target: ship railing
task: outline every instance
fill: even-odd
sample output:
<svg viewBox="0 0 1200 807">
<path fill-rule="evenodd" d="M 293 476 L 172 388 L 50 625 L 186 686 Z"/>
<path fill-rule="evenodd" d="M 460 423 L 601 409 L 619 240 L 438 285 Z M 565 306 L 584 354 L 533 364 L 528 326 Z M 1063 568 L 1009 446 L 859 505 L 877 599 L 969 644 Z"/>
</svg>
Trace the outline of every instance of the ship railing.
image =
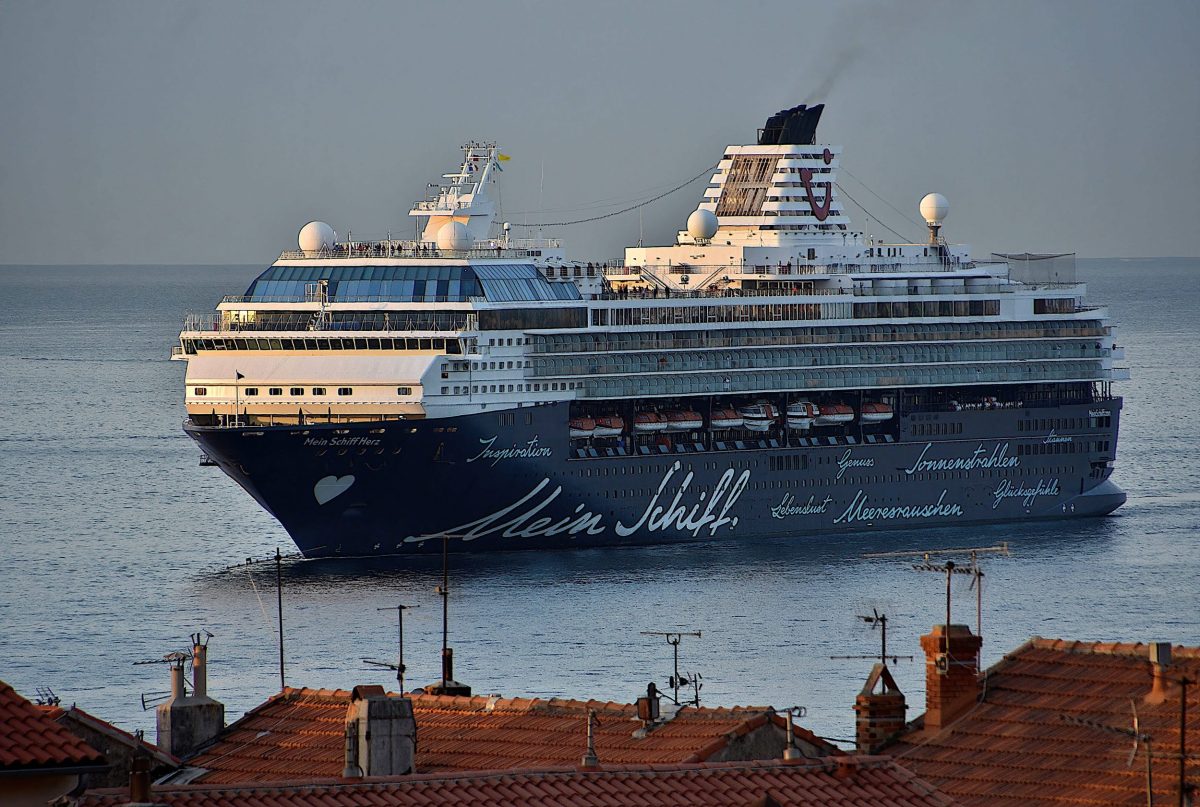
<svg viewBox="0 0 1200 807">
<path fill-rule="evenodd" d="M 190 314 L 185 318 L 183 331 L 187 333 L 317 332 L 328 333 L 403 333 L 416 331 L 445 332 L 461 332 L 477 330 L 479 321 L 474 313 L 456 312 L 462 315 L 453 319 L 404 316 L 389 318 L 379 316 L 355 318 L 336 317 L 322 322 L 313 314 L 306 312 L 299 316 L 284 317 L 268 316 L 246 321 L 199 314 Z"/>
<path fill-rule="evenodd" d="M 407 299 L 398 295 L 332 295 L 324 302 L 328 305 L 389 302 L 396 303 L 474 303 L 483 302 L 487 299 L 482 296 L 424 295 L 416 299 Z M 241 305 L 254 303 L 273 304 L 319 304 L 319 299 L 306 295 L 287 295 L 275 296 L 253 295 L 226 295 L 221 298 L 220 304 L 234 304 Z"/>
<path fill-rule="evenodd" d="M 536 253 L 541 250 L 561 248 L 561 240 L 555 239 L 521 238 L 499 238 L 474 242 L 470 249 L 461 251 L 441 250 L 435 242 L 391 239 L 354 241 L 341 243 L 329 248 L 309 251 L 297 249 L 287 249 L 280 252 L 279 260 L 334 260 L 364 258 L 446 258 L 477 257 L 537 257 Z"/>
<path fill-rule="evenodd" d="M 216 411 L 210 414 L 184 418 L 182 424 L 185 428 L 190 427 L 217 429 L 225 429 L 270 426 L 290 426 L 294 428 L 301 428 L 312 425 L 344 425 L 368 423 L 405 421 L 410 418 L 400 414 L 382 413 L 368 416 L 358 415 L 343 415 L 318 411 L 310 412 L 304 410 L 302 420 L 293 415 L 281 415 L 248 413 L 244 412 L 237 416 L 230 412 Z M 231 403 L 225 405 L 232 410 Z"/>
</svg>

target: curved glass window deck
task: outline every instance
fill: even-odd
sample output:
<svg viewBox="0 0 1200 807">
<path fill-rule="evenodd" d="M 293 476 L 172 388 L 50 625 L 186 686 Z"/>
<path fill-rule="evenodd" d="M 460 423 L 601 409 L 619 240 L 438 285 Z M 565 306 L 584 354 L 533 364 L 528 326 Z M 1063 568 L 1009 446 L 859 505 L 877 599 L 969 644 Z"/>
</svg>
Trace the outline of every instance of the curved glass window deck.
<svg viewBox="0 0 1200 807">
<path fill-rule="evenodd" d="M 246 302 L 286 302 L 314 300 L 316 291 L 313 285 L 323 280 L 328 282 L 328 302 L 380 301 L 395 302 L 464 302 L 481 297 L 493 302 L 580 300 L 579 290 L 571 283 L 551 283 L 531 264 L 493 264 L 475 263 L 468 265 L 333 266 L 271 266 L 252 282 L 245 294 Z"/>
</svg>

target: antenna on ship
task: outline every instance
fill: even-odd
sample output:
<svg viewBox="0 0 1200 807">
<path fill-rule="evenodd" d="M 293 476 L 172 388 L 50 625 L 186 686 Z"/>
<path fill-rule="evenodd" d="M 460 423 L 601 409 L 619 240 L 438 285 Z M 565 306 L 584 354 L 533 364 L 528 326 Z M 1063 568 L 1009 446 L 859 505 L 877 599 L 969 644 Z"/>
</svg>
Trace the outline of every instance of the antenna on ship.
<svg viewBox="0 0 1200 807">
<path fill-rule="evenodd" d="M 679 646 L 684 636 L 699 638 L 703 635 L 700 631 L 689 632 L 677 631 L 640 631 L 641 635 L 665 637 L 668 644 L 673 647 L 674 671 L 668 682 L 674 693 L 673 701 L 680 706 L 679 692 L 682 687 L 692 687 L 694 691 L 693 704 L 699 706 L 699 692 L 703 685 L 702 676 L 697 673 L 692 673 L 690 677 L 679 673 Z"/>
<path fill-rule="evenodd" d="M 402 695 L 404 691 L 404 674 L 406 670 L 404 662 L 404 648 L 403 615 L 404 611 L 418 606 L 399 604 L 391 607 L 376 608 L 377 611 L 385 611 L 396 610 L 398 618 L 398 655 L 396 664 L 363 658 L 363 662 L 369 665 L 391 669 L 396 671 L 399 691 Z"/>
</svg>

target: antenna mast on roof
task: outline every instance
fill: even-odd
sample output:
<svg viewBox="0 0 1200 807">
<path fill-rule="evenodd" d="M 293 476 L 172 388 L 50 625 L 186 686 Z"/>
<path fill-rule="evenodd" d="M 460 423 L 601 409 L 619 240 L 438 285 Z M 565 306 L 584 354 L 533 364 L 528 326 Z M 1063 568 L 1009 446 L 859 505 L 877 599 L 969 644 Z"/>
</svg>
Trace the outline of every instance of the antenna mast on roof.
<svg viewBox="0 0 1200 807">
<path fill-rule="evenodd" d="M 667 643 L 673 647 L 674 667 L 674 673 L 668 681 L 674 692 L 673 701 L 679 706 L 679 691 L 681 687 L 692 686 L 694 690 L 693 704 L 699 707 L 699 692 L 702 687 L 702 676 L 694 672 L 690 679 L 686 676 L 682 676 L 679 671 L 679 646 L 684 636 L 700 638 L 702 635 L 700 631 L 691 632 L 673 631 L 641 631 L 641 635 L 666 637 Z"/>
<path fill-rule="evenodd" d="M 893 654 L 889 655 L 887 651 L 887 630 L 888 618 L 885 612 L 881 614 L 877 609 L 872 608 L 872 615 L 857 615 L 858 619 L 868 624 L 873 631 L 878 626 L 881 630 L 881 648 L 878 656 L 880 664 L 886 667 L 889 658 L 895 663 L 902 659 L 912 661 L 913 655 L 901 656 Z M 844 656 L 831 656 L 830 659 L 875 659 L 876 655 L 846 655 Z"/>
<path fill-rule="evenodd" d="M 448 642 L 448 606 L 450 589 L 448 572 L 449 564 L 448 544 L 451 537 L 460 537 L 443 532 L 442 575 L 442 584 L 436 588 L 436 592 L 442 599 L 442 671 L 440 683 L 432 688 L 435 694 L 468 696 L 472 693 L 470 687 L 456 682 L 453 676 L 453 651 Z"/>
<path fill-rule="evenodd" d="M 182 671 L 191 655 L 182 651 L 171 651 L 160 658 L 140 660 L 133 662 L 134 666 L 140 666 L 154 664 L 166 664 L 174 670 L 180 670 L 179 675 L 172 675 L 173 685 L 177 683 L 180 687 L 180 692 L 176 693 L 172 691 L 156 691 L 141 693 L 141 705 L 145 712 L 174 694 L 186 696 L 190 688 L 187 680 Z"/>
<path fill-rule="evenodd" d="M 867 553 L 862 556 L 870 559 L 887 558 L 921 557 L 926 563 L 912 565 L 915 571 L 935 571 L 947 574 L 946 593 L 946 624 L 948 629 L 951 619 L 951 602 L 950 581 L 953 574 L 969 574 L 973 577 L 971 587 L 976 588 L 977 622 L 976 634 L 982 637 L 982 582 L 984 574 L 978 558 L 983 554 L 1011 555 L 1008 542 L 1001 542 L 995 546 L 902 551 L 874 553 Z M 941 565 L 931 564 L 932 556 L 969 554 L 970 568 L 960 568 L 950 560 Z"/>
<path fill-rule="evenodd" d="M 1145 743 L 1146 749 L 1146 797 L 1148 807 L 1153 807 L 1152 742 L 1152 736 L 1141 731 L 1139 718 L 1134 700 L 1130 698 L 1130 704 L 1132 712 L 1132 727 L 1127 729 L 1072 715 L 1060 714 L 1059 717 L 1062 721 L 1077 725 L 1093 728 L 1110 733 L 1132 738 L 1133 744 L 1129 758 L 1127 762 L 1127 767 L 1131 767 L 1136 757 L 1140 743 Z M 1183 786 L 1181 778 L 1180 798 L 1183 798 Z"/>
<path fill-rule="evenodd" d="M 406 670 L 404 657 L 403 611 L 420 606 L 399 605 L 375 609 L 379 611 L 385 611 L 396 610 L 398 617 L 398 658 L 395 664 L 365 658 L 361 659 L 365 664 L 396 670 L 399 691 L 402 695 L 404 691 L 404 674 Z"/>
</svg>

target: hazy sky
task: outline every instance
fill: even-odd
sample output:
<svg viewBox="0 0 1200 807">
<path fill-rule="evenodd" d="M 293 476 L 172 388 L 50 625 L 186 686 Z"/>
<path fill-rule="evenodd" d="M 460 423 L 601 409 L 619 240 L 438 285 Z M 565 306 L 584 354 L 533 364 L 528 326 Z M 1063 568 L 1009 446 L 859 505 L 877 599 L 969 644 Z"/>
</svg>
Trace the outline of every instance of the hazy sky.
<svg viewBox="0 0 1200 807">
<path fill-rule="evenodd" d="M 465 139 L 496 139 L 512 157 L 501 179 L 504 215 L 514 222 L 574 219 L 619 208 L 676 185 L 717 161 L 725 144 L 750 142 L 769 113 L 804 101 L 828 103 L 817 140 L 845 146 L 843 187 L 873 214 L 909 238 L 920 238 L 916 202 L 930 189 L 945 193 L 951 204 L 944 235 L 983 250 L 1077 251 L 1081 256 L 1200 256 L 1200 1 L 1122 2 L 732 2 L 317 2 L 0 2 L 0 239 L 4 263 L 269 263 L 310 218 L 363 237 L 413 233 L 407 209 L 454 162 Z M 638 213 L 558 230 L 574 257 L 611 259 L 639 238 Z M 642 211 L 646 243 L 669 243 L 699 199 L 700 182 Z M 850 205 L 855 224 L 880 237 L 892 235 Z"/>
</svg>

